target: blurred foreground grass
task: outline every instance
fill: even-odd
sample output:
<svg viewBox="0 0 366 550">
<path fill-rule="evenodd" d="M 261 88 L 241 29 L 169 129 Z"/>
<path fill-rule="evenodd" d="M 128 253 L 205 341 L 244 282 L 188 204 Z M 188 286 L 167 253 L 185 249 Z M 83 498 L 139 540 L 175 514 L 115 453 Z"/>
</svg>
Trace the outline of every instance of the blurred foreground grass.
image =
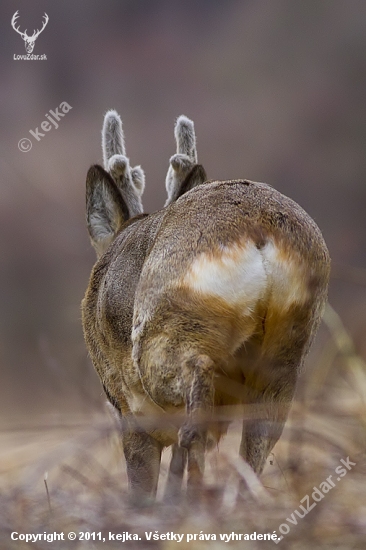
<svg viewBox="0 0 366 550">
<path fill-rule="evenodd" d="M 47 418 L 47 424 L 34 422 L 32 427 L 18 423 L 0 431 L 0 550 L 31 548 L 41 549 L 131 547 L 178 548 L 223 548 L 229 544 L 220 540 L 220 534 L 269 533 L 285 534 L 278 548 L 301 550 L 318 548 L 350 550 L 366 548 L 366 462 L 365 458 L 366 410 L 366 365 L 354 350 L 352 341 L 337 314 L 328 306 L 324 319 L 329 331 L 329 338 L 323 349 L 319 362 L 306 375 L 306 380 L 300 383 L 296 401 L 282 437 L 270 457 L 260 481 L 238 457 L 241 429 L 239 420 L 234 422 L 219 448 L 208 453 L 204 487 L 200 507 L 193 507 L 184 502 L 175 506 L 164 504 L 162 497 L 170 453 L 170 449 L 164 452 L 157 503 L 153 507 L 136 510 L 128 504 L 126 472 L 116 428 L 108 414 L 78 417 Z M 119 533 L 136 533 L 143 540 L 128 542 L 69 541 L 55 542 L 39 541 L 32 543 L 10 540 L 13 531 L 20 533 L 86 532 Z M 181 542 L 145 540 L 145 532 L 198 534 L 197 541 L 187 542 L 186 535 Z M 277 547 L 274 541 L 232 541 L 229 545 L 244 548 Z M 201 532 L 216 535 L 217 540 L 201 541 L 198 537 Z M 323 497 L 311 497 L 315 487 L 321 488 Z"/>
</svg>

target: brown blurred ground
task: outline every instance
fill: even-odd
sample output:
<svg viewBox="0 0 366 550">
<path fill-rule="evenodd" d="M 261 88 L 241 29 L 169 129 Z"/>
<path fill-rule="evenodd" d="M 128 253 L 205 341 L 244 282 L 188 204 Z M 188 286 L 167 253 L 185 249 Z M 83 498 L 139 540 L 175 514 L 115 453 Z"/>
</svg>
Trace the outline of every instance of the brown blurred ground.
<svg viewBox="0 0 366 550">
<path fill-rule="evenodd" d="M 341 266 L 348 265 L 366 269 L 366 152 L 366 3 L 361 0 L 293 0 L 228 0 L 224 2 L 211 0 L 128 0 L 37 2 L 3 0 L 0 6 L 0 75 L 0 257 L 0 410 L 3 419 L 13 419 L 18 414 L 90 410 L 102 399 L 99 384 L 87 357 L 82 337 L 79 306 L 94 259 L 84 223 L 84 180 L 89 164 L 101 161 L 100 134 L 103 112 L 114 106 L 123 118 L 128 156 L 133 164 L 142 164 L 148 178 L 144 204 L 146 212 L 161 208 L 165 197 L 164 180 L 170 155 L 174 153 L 173 126 L 175 118 L 183 113 L 195 120 L 199 157 L 211 179 L 246 178 L 269 183 L 297 201 L 313 216 L 325 235 L 338 277 L 331 280 L 330 299 L 354 337 L 357 351 L 366 356 L 365 331 L 366 284 L 361 270 L 356 278 Z M 10 26 L 11 17 L 18 8 L 21 30 L 39 28 L 44 10 L 49 14 L 49 24 L 36 41 L 34 54 L 47 54 L 47 61 L 14 61 L 12 55 L 25 53 L 24 43 Z M 39 143 L 34 140 L 31 152 L 19 152 L 18 141 L 46 120 L 45 114 L 65 100 L 73 109 Z"/>
</svg>

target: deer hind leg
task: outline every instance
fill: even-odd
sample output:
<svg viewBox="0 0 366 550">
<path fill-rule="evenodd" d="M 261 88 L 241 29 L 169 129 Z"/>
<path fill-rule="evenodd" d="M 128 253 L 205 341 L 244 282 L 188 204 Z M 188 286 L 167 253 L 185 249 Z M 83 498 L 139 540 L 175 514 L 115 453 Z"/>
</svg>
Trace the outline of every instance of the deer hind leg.
<svg viewBox="0 0 366 550">
<path fill-rule="evenodd" d="M 244 422 L 240 454 L 253 468 L 259 475 L 262 471 L 269 454 L 281 435 L 293 400 L 297 381 L 314 329 L 314 323 L 317 317 L 313 312 L 317 305 L 305 306 L 292 307 L 292 314 L 281 318 L 273 316 L 271 322 L 267 319 L 265 335 L 259 355 L 244 373 L 246 386 L 249 391 L 250 402 L 260 407 L 258 419 Z"/>
<path fill-rule="evenodd" d="M 179 431 L 179 446 L 187 449 L 188 461 L 188 469 L 187 492 L 189 497 L 196 496 L 202 483 L 204 470 L 208 418 L 212 412 L 214 401 L 214 387 L 213 382 L 214 370 L 212 361 L 208 356 L 200 355 L 185 363 L 183 370 L 184 379 L 187 391 L 186 400 L 186 407 L 187 419 Z"/>
<path fill-rule="evenodd" d="M 165 500 L 175 502 L 179 497 L 181 493 L 181 489 L 183 476 L 187 461 L 187 450 L 175 443 L 172 448 L 172 456 L 170 464 L 169 472 L 165 492 Z"/>
<path fill-rule="evenodd" d="M 283 374 L 275 373 L 276 369 L 268 368 L 271 374 L 261 378 L 259 385 L 249 381 L 247 388 L 250 398 L 250 403 L 257 407 L 253 414 L 258 414 L 258 418 L 253 420 L 243 422 L 242 438 L 239 452 L 241 457 L 252 467 L 257 474 L 261 474 L 269 454 L 281 435 L 290 409 L 296 385 L 297 372 L 296 365 L 289 368 L 287 364 L 287 369 L 279 367 Z"/>
<path fill-rule="evenodd" d="M 136 505 L 145 505 L 151 503 L 155 498 L 157 489 L 160 467 L 162 447 L 160 443 L 150 435 L 137 426 L 135 421 L 131 420 L 122 437 L 123 443 L 123 448 L 126 461 L 128 478 L 132 502 Z"/>
</svg>

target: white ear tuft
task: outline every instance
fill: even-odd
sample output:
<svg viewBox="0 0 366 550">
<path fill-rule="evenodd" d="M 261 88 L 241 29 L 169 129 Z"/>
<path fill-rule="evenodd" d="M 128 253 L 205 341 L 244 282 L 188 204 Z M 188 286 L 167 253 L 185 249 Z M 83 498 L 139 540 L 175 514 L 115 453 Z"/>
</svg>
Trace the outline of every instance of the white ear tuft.
<svg viewBox="0 0 366 550">
<path fill-rule="evenodd" d="M 114 155 L 125 155 L 124 137 L 121 118 L 115 110 L 110 110 L 105 114 L 102 132 L 102 140 L 103 160 L 105 169 L 108 169 L 108 160 Z"/>
<path fill-rule="evenodd" d="M 177 153 L 184 154 L 189 156 L 193 163 L 197 163 L 196 135 L 195 137 L 194 125 L 193 121 L 184 115 L 178 117 L 175 127 L 174 133 L 176 141 L 177 147 Z"/>
</svg>

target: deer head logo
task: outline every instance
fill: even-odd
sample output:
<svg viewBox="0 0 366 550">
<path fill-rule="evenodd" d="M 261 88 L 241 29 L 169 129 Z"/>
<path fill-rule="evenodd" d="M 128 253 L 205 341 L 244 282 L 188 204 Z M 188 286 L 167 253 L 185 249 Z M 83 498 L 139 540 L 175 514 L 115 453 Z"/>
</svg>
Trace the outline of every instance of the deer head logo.
<svg viewBox="0 0 366 550">
<path fill-rule="evenodd" d="M 45 12 L 44 17 L 42 29 L 38 30 L 34 30 L 32 36 L 27 36 L 27 28 L 24 33 L 19 30 L 19 27 L 16 27 L 16 21 L 19 16 L 19 10 L 17 10 L 13 16 L 11 22 L 13 29 L 20 34 L 25 43 L 25 48 L 27 53 L 32 53 L 34 48 L 35 42 L 41 32 L 43 31 L 47 24 L 49 19 L 48 15 Z"/>
</svg>

